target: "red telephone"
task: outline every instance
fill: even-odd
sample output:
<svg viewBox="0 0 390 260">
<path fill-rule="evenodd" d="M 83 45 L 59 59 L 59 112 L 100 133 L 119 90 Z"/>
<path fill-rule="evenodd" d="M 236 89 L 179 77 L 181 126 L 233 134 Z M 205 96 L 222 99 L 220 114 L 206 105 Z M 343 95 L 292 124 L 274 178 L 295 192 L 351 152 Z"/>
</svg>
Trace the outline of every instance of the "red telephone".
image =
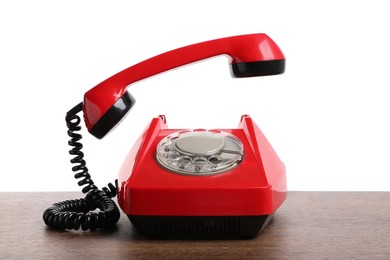
<svg viewBox="0 0 390 260">
<path fill-rule="evenodd" d="M 278 46 L 266 34 L 249 34 L 207 41 L 173 50 L 159 55 L 132 66 L 107 79 L 85 93 L 84 102 L 77 105 L 67 113 L 66 120 L 69 131 L 72 161 L 75 165 L 72 169 L 79 184 L 87 194 L 85 199 L 60 202 L 55 204 L 44 212 L 43 219 L 48 226 L 55 228 L 93 230 L 115 225 L 119 218 L 119 210 L 111 198 L 118 194 L 118 201 L 121 208 L 127 215 L 138 232 L 149 237 L 232 237 L 254 237 L 265 227 L 285 199 L 286 191 L 285 167 L 261 131 L 247 114 L 242 117 L 237 129 L 168 129 L 164 115 L 154 118 L 133 147 L 122 166 L 116 186 L 109 184 L 109 188 L 97 189 L 88 172 L 81 148 L 79 126 L 81 120 L 77 113 L 83 110 L 85 123 L 89 132 L 97 138 L 102 138 L 122 119 L 135 103 L 135 99 L 126 91 L 130 84 L 153 75 L 196 61 L 223 54 L 228 56 L 232 76 L 237 78 L 280 74 L 284 72 L 285 58 Z M 98 208 L 100 212 L 91 212 Z"/>
</svg>

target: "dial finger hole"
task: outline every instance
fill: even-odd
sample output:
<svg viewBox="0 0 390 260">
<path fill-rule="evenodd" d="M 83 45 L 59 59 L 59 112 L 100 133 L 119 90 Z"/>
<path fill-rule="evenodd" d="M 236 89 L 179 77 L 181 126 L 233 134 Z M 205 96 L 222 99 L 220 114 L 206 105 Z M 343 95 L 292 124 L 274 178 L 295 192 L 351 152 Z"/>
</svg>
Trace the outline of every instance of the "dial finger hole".
<svg viewBox="0 0 390 260">
<path fill-rule="evenodd" d="M 202 157 L 198 157 L 193 159 L 193 163 L 196 165 L 203 165 L 207 163 L 207 159 Z"/>
<path fill-rule="evenodd" d="M 176 158 L 177 159 L 177 163 L 178 163 L 180 167 L 184 167 L 188 165 L 192 162 L 191 158 L 188 156 L 178 156 L 180 157 Z"/>
<path fill-rule="evenodd" d="M 169 153 L 168 153 L 166 158 L 171 159 L 169 160 L 173 160 L 177 158 L 178 156 L 179 158 L 179 153 L 175 152 L 171 152 Z"/>
<path fill-rule="evenodd" d="M 209 157 L 208 161 L 212 164 L 218 164 L 222 162 L 223 160 L 223 158 L 219 155 L 213 155 Z"/>
</svg>

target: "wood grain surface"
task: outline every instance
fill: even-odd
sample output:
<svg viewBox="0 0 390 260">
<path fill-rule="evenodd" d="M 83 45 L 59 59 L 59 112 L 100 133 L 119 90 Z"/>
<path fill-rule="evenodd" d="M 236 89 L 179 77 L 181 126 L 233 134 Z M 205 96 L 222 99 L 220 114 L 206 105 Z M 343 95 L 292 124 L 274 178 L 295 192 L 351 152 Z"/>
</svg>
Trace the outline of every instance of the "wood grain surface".
<svg viewBox="0 0 390 260">
<path fill-rule="evenodd" d="M 54 231 L 46 227 L 42 220 L 42 212 L 54 202 L 67 199 L 79 198 L 82 194 L 69 192 L 71 193 L 0 193 L 0 259 L 77 259 L 142 259 L 390 259 L 390 192 L 290 192 L 286 201 L 275 215 L 273 220 L 257 238 L 249 240 L 149 240 L 137 234 L 127 217 L 123 214 L 115 229 L 91 232 L 75 231 Z"/>
</svg>

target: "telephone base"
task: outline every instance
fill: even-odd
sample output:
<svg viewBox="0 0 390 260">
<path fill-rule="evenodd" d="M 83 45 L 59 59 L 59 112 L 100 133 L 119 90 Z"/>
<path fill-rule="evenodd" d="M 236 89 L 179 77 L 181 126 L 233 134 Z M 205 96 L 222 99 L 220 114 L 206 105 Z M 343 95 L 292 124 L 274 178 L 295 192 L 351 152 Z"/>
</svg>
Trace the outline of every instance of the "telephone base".
<svg viewBox="0 0 390 260">
<path fill-rule="evenodd" d="M 270 220 L 272 216 L 285 200 L 287 194 L 286 187 L 285 167 L 263 134 L 248 115 L 243 115 L 237 129 L 190 130 L 186 129 L 169 129 L 163 116 L 154 118 L 131 150 L 120 171 L 118 183 L 118 200 L 120 207 L 140 233 L 148 237 L 233 238 L 255 237 Z M 212 168 L 213 155 L 222 159 L 214 165 L 230 167 L 218 172 L 218 167 Z M 169 161 L 174 152 L 184 154 Z M 197 163 L 203 158 L 202 168 L 196 170 Z M 238 158 L 240 162 L 234 161 L 235 165 L 230 165 L 231 158 Z M 217 150 L 216 155 L 207 152 Z M 192 158 L 192 151 L 197 154 Z M 228 148 L 221 149 L 221 145 Z M 190 158 L 187 164 L 186 158 Z"/>
<path fill-rule="evenodd" d="M 248 239 L 256 237 L 261 230 L 271 221 L 273 214 L 269 215 L 251 216 L 150 216 L 128 215 L 130 220 L 138 232 L 143 235 L 150 238 L 163 238 L 212 239 L 235 239 L 239 238 L 244 239 Z"/>
</svg>

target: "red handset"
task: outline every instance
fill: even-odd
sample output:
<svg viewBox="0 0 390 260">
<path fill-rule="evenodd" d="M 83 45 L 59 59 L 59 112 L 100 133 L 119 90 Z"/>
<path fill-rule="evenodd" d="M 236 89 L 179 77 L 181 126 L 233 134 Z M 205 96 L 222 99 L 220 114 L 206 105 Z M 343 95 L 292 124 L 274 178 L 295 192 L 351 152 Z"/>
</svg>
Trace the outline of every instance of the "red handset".
<svg viewBox="0 0 390 260">
<path fill-rule="evenodd" d="M 218 39 L 195 44 L 173 50 L 156 56 L 134 65 L 112 76 L 85 93 L 83 110 L 85 122 L 89 132 L 97 138 L 102 138 L 116 125 L 131 108 L 136 101 L 126 90 L 129 85 L 135 82 L 165 71 L 208 58 L 219 55 L 228 55 L 232 77 L 247 77 L 271 75 L 279 74 L 284 72 L 284 65 L 285 57 L 279 48 L 272 39 L 265 34 L 260 33 L 236 36 Z"/>
</svg>

